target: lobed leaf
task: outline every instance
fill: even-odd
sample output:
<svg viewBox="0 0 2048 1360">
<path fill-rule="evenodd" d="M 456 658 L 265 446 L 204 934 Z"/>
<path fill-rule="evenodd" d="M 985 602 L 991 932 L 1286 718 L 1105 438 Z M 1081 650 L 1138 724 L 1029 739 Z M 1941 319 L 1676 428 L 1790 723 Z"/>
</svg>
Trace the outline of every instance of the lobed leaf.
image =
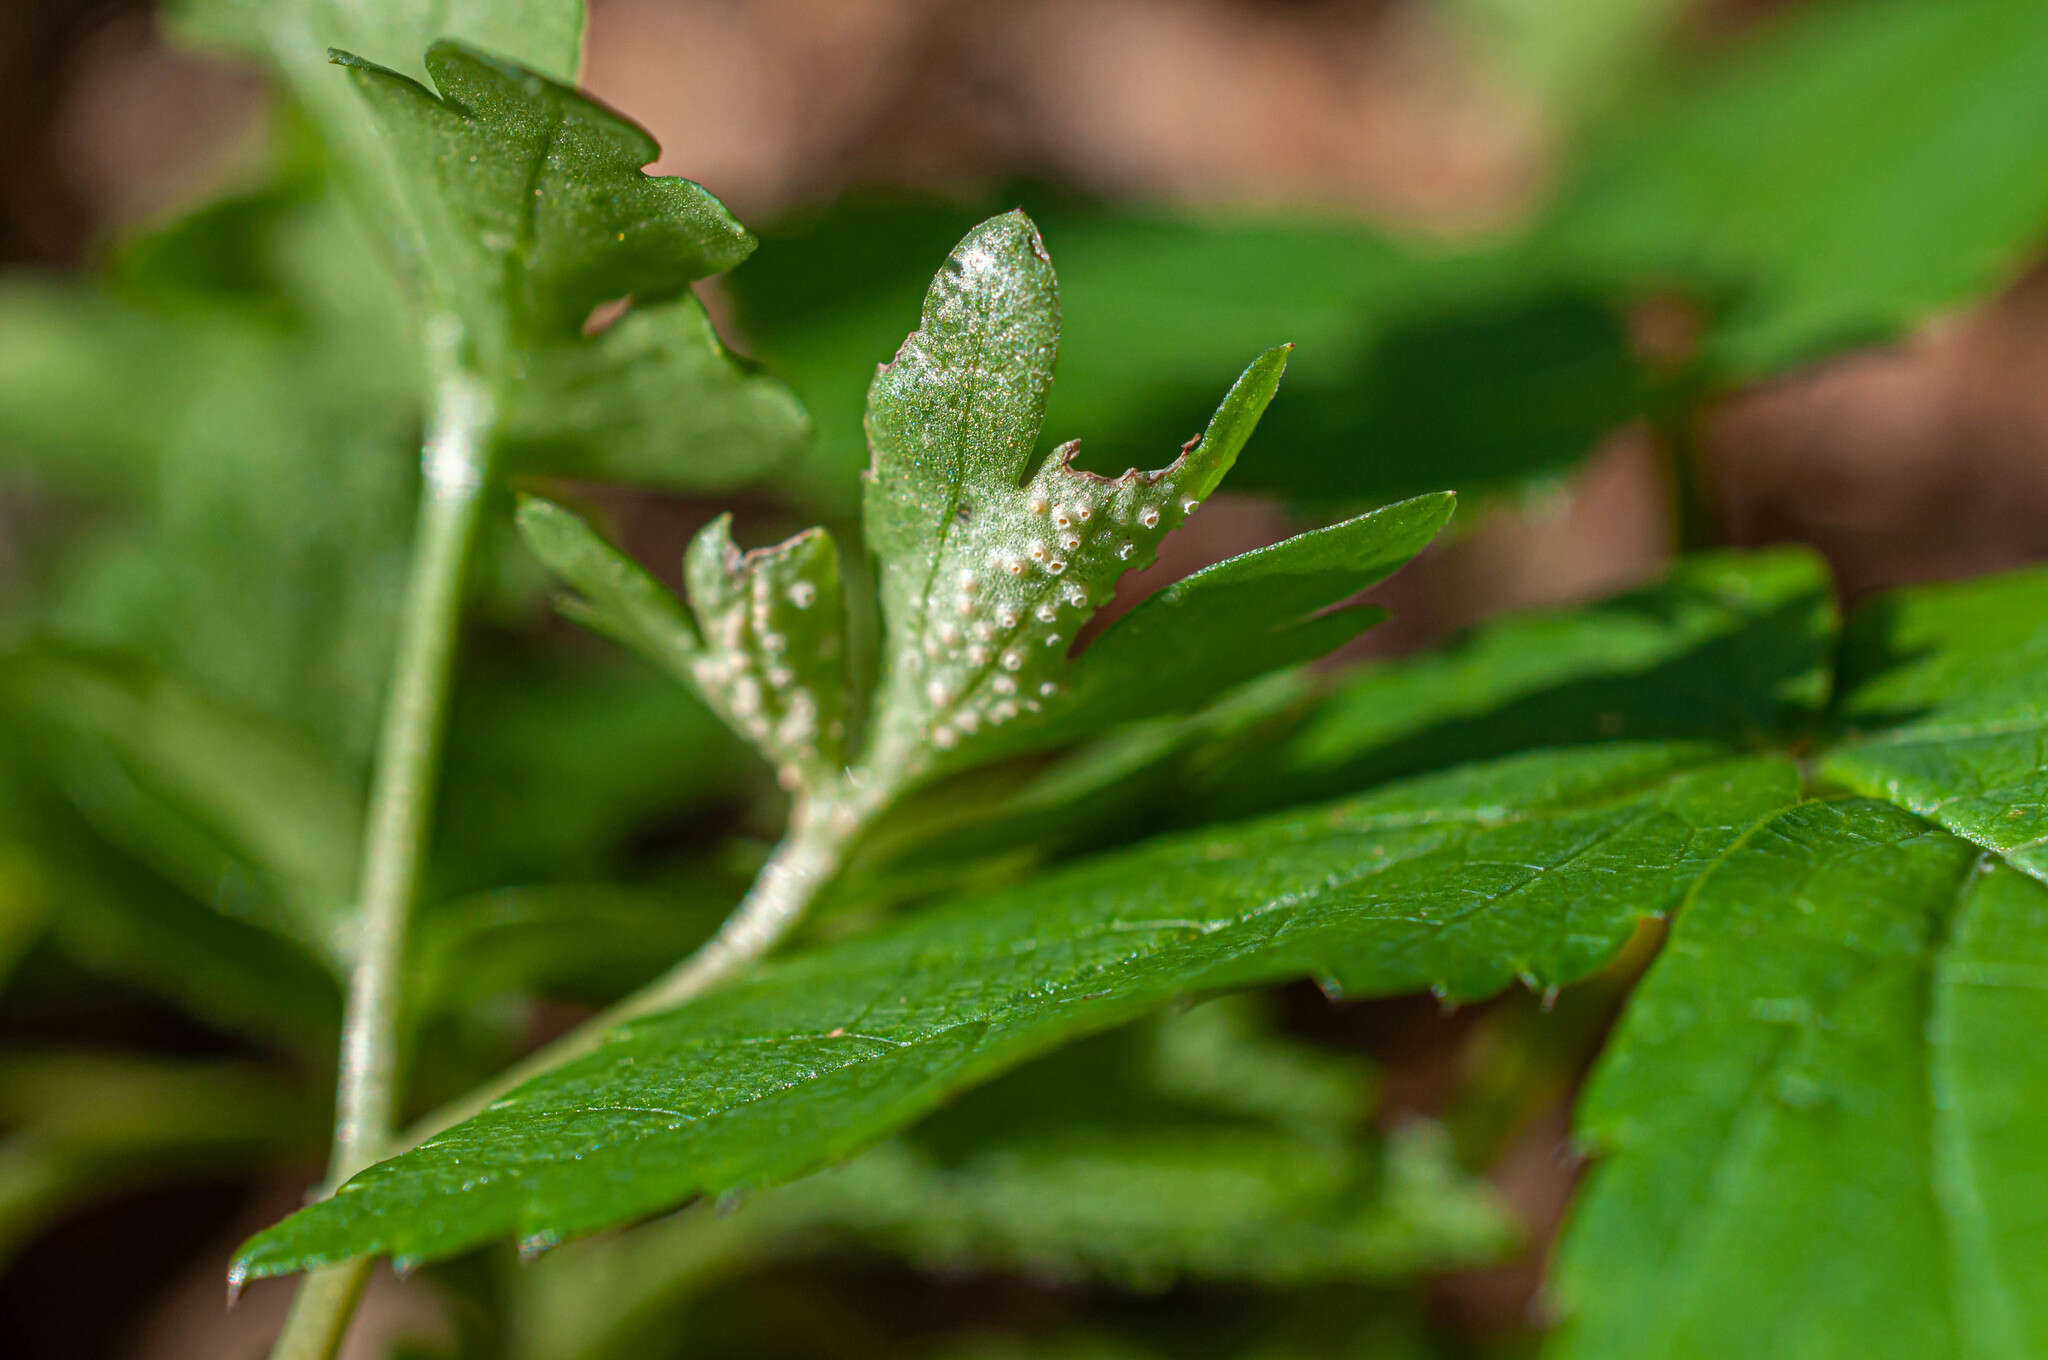
<svg viewBox="0 0 2048 1360">
<path fill-rule="evenodd" d="M 874 459 L 866 477 L 864 525 L 879 570 L 887 638 L 869 762 L 900 784 L 1065 739 L 1125 718 L 1170 712 L 1204 700 L 1228 685 L 1322 653 L 1374 621 L 1369 613 L 1304 619 L 1385 575 L 1424 546 L 1449 515 L 1450 497 L 1425 498 L 1217 565 L 1148 602 L 1072 662 L 1075 638 L 1124 573 L 1150 564 L 1164 535 L 1191 515 L 1229 472 L 1277 387 L 1288 349 L 1270 349 L 1245 370 L 1201 434 L 1167 468 L 1110 479 L 1074 468 L 1071 442 L 1032 466 L 1058 348 L 1059 300 L 1051 263 L 1030 219 L 1016 211 L 983 223 L 957 245 L 925 298 L 921 326 L 874 378 L 866 421 Z"/>
<path fill-rule="evenodd" d="M 685 588 L 706 643 L 692 667 L 701 694 L 781 769 L 786 787 L 794 788 L 836 775 L 845 761 L 847 691 L 845 617 L 836 547 L 825 529 L 810 529 L 778 545 L 742 553 L 732 541 L 728 514 L 713 521 L 692 541 L 685 559 Z"/>
<path fill-rule="evenodd" d="M 643 304 L 676 297 L 694 280 L 729 269 L 751 253 L 755 241 L 709 192 L 689 180 L 643 174 L 659 147 L 643 130 L 564 84 L 461 44 L 439 41 L 427 50 L 426 65 L 439 94 L 400 73 L 340 51 L 334 55 L 363 93 L 409 176 L 402 184 L 412 232 L 431 298 L 470 331 L 490 373 L 514 373 L 519 350 L 538 341 L 574 339 L 598 304 L 629 295 Z"/>
<path fill-rule="evenodd" d="M 824 529 L 811 529 L 777 546 L 741 553 L 731 540 L 729 515 L 715 520 L 695 537 L 686 556 L 685 575 L 694 615 L 668 589 L 576 515 L 550 502 L 529 498 L 519 510 L 519 527 L 536 556 L 583 594 L 562 604 L 565 614 L 636 649 L 688 685 L 736 732 L 748 739 L 774 763 L 789 788 L 835 776 L 844 762 L 847 692 L 844 606 L 835 545 Z"/>
<path fill-rule="evenodd" d="M 1795 797 L 1796 773 L 1781 760 L 1724 761 L 1712 749 L 1678 743 L 1547 753 L 1451 773 L 1320 809 L 1171 840 L 1102 858 L 766 969 L 741 985 L 616 1030 L 597 1051 L 526 1084 L 482 1115 L 356 1178 L 334 1196 L 252 1240 L 236 1259 L 237 1277 L 270 1275 L 356 1254 L 434 1257 L 504 1233 L 546 1243 L 686 1200 L 790 1178 L 859 1149 L 964 1089 L 1070 1039 L 1111 1027 L 1180 995 L 1252 986 L 1308 973 L 1334 991 L 1364 995 L 1432 987 L 1445 996 L 1480 997 L 1520 978 L 1540 986 L 1572 980 L 1605 962 L 1642 914 L 1665 909 L 1754 822 Z"/>
<path fill-rule="evenodd" d="M 1808 803 L 1774 818 L 1704 880 L 1631 1006 L 1579 1109 L 1579 1135 L 1604 1157 L 1574 1210 L 1555 1284 L 1567 1321 L 1550 1348 L 1557 1356 L 1692 1356 L 1760 1350 L 1809 1356 L 2031 1356 L 2048 1342 L 2048 1273 L 2036 1244 L 2048 1218 L 2048 1181 L 2039 1170 L 2048 1141 L 2048 1064 L 2032 1037 L 2048 1019 L 2041 987 L 2048 888 L 1983 858 L 1969 845 L 1881 802 Z"/>
<path fill-rule="evenodd" d="M 784 385 L 748 368 L 725 349 L 697 298 L 687 294 L 657 305 L 636 306 L 597 336 L 549 345 L 528 357 L 526 372 L 511 393 L 498 436 L 512 463 L 554 473 L 694 491 L 728 490 L 790 460 L 809 440 L 809 417 Z"/>
<path fill-rule="evenodd" d="M 2034 877 L 2048 880 L 2048 688 L 2048 571 L 2038 568 L 1951 585 L 1916 588 L 1879 599 L 1853 619 L 1843 646 L 1843 695 L 1835 717 L 1843 741 L 1822 761 L 1822 774 L 1856 791 L 1896 803 L 1990 850 Z"/>
</svg>

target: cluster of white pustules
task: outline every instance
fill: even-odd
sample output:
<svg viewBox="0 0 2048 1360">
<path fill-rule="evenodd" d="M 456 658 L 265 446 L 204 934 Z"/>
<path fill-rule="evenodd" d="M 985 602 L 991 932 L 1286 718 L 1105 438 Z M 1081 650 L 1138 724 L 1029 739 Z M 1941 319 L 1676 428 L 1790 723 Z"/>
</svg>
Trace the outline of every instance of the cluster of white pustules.
<svg viewBox="0 0 2048 1360">
<path fill-rule="evenodd" d="M 820 601 L 817 584 L 801 577 L 792 579 L 786 563 L 762 556 L 733 571 L 730 590 L 710 600 L 693 590 L 692 600 L 707 646 L 690 664 L 699 687 L 734 727 L 775 760 L 782 784 L 795 788 L 806 766 L 837 763 L 845 735 L 845 720 L 834 703 L 829 717 L 806 677 L 820 662 L 836 662 L 841 641 L 837 620 L 801 620 Z M 793 665 L 790 634 L 796 631 L 817 654 Z"/>
<path fill-rule="evenodd" d="M 1061 693 L 1062 677 L 1074 638 L 1095 609 L 1107 602 L 1120 575 L 1151 563 L 1161 539 L 1199 506 L 1197 500 L 1177 496 L 1174 485 L 1183 463 L 1151 475 L 1133 470 L 1114 480 L 1071 469 L 1072 444 L 1050 456 L 1022 495 L 1004 506 L 965 506 L 965 521 L 954 529 L 927 599 L 922 650 L 905 656 L 905 665 L 920 675 L 928 712 L 924 736 L 937 748 L 947 751 L 983 729 L 1036 713 Z"/>
</svg>

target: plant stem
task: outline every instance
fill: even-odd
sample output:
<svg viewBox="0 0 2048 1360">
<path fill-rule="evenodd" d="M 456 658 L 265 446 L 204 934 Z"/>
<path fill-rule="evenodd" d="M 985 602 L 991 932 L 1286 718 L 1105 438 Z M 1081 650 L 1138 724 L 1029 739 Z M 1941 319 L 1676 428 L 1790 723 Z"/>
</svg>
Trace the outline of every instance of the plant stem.
<svg viewBox="0 0 2048 1360">
<path fill-rule="evenodd" d="M 817 894 L 838 873 L 846 846 L 875 810 L 865 803 L 836 796 L 800 798 L 792 813 L 789 830 L 738 906 L 710 939 L 659 978 L 515 1064 L 484 1085 L 428 1115 L 406 1130 L 399 1142 L 408 1149 L 480 1112 L 512 1089 L 543 1072 L 596 1049 L 608 1034 L 634 1019 L 677 1006 L 724 983 L 779 944 L 800 921 Z"/>
<path fill-rule="evenodd" d="M 271 1353 L 271 1360 L 335 1360 L 374 1262 L 371 1258 L 357 1258 L 313 1271 L 299 1285 L 285 1324 Z"/>
<path fill-rule="evenodd" d="M 396 1099 L 402 976 L 408 929 L 430 832 L 466 570 L 479 524 L 489 460 L 490 400 L 476 378 L 451 364 L 437 384 L 433 417 L 422 454 L 423 490 L 413 558 L 373 783 L 360 885 L 359 930 L 344 1010 L 330 1182 L 335 1185 L 387 1154 Z M 351 1261 L 316 1272 L 303 1282 L 273 1360 L 323 1360 L 336 1354 L 369 1269 L 368 1261 Z"/>
<path fill-rule="evenodd" d="M 812 901 L 839 870 L 845 848 L 876 810 L 876 801 L 838 794 L 798 799 L 788 832 L 741 902 L 713 937 L 663 976 L 514 1065 L 482 1087 L 432 1113 L 395 1138 L 382 1139 L 385 1154 L 413 1148 L 435 1134 L 478 1113 L 512 1089 L 544 1071 L 597 1048 L 608 1034 L 633 1019 L 670 1008 L 721 984 L 770 951 L 799 923 Z M 358 1257 L 310 1272 L 301 1287 L 271 1360 L 334 1360 L 373 1261 Z"/>
</svg>

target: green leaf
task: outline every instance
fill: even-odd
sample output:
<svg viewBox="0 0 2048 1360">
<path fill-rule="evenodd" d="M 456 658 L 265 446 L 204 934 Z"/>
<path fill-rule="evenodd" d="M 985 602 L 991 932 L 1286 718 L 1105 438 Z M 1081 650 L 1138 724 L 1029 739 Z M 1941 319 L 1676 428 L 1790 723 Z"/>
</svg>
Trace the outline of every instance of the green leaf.
<svg viewBox="0 0 2048 1360">
<path fill-rule="evenodd" d="M 1164 469 L 1109 479 L 1073 467 L 1073 443 L 1033 460 L 1059 346 L 1059 300 L 1051 262 L 1031 220 L 1018 211 L 982 223 L 958 244 L 926 296 L 921 326 L 874 378 L 866 420 L 874 461 L 867 475 L 863 523 L 871 553 L 879 561 L 886 644 L 868 762 L 901 784 L 1060 740 L 1127 717 L 1174 712 L 1231 684 L 1327 651 L 1377 619 L 1361 612 L 1304 619 L 1382 577 L 1423 547 L 1450 514 L 1450 497 L 1427 498 L 1217 565 L 1146 603 L 1070 664 L 1076 636 L 1124 573 L 1150 565 L 1162 537 L 1192 514 L 1228 473 L 1277 387 L 1288 348 L 1271 348 L 1243 372 L 1201 435 Z"/>
<path fill-rule="evenodd" d="M 656 1211 L 688 1198 L 793 1178 L 865 1146 L 964 1089 L 1068 1040 L 1115 1026 L 1175 997 L 1312 975 L 1333 991 L 1370 995 L 1429 987 L 1448 997 L 1481 997 L 1521 977 L 1538 986 L 1565 982 L 1602 965 L 1644 914 L 1666 909 L 1748 826 L 1795 797 L 1796 773 L 1781 760 L 1721 761 L 1711 749 L 1672 744 L 1589 748 L 1470 768 L 1326 808 L 1167 841 L 1081 865 L 763 970 L 742 984 L 614 1031 L 598 1050 L 526 1084 L 480 1116 L 355 1179 L 337 1195 L 252 1240 L 236 1259 L 237 1276 L 271 1275 L 354 1254 L 434 1257 L 504 1233 L 543 1243 Z"/>
<path fill-rule="evenodd" d="M 547 346 L 530 357 L 530 369 L 511 394 L 499 435 L 513 463 L 557 473 L 693 491 L 729 490 L 798 455 L 809 438 L 809 418 L 785 385 L 748 369 L 724 348 L 696 297 L 685 295 L 663 304 L 636 307 L 596 337 Z"/>
<path fill-rule="evenodd" d="M 2030 0 L 1877 1 L 1804 7 L 1702 79 L 1674 82 L 1665 108 L 1636 118 L 1628 136 L 1596 157 L 1584 180 L 1566 191 L 1549 232 L 1574 269 L 1631 286 L 1683 285 L 1712 304 L 1707 360 L 1730 377 L 1759 376 L 1847 345 L 1868 343 L 2014 279 L 2048 226 L 2048 145 L 2034 132 L 2047 118 L 2048 10 Z"/>
<path fill-rule="evenodd" d="M 1339 684 L 1283 742 L 1265 741 L 1247 758 L 1229 763 L 1199 791 L 1228 809 L 1250 809 L 1363 788 L 1390 779 L 1534 748 L 1609 740 L 1686 739 L 1724 742 L 1733 750 L 1775 748 L 1816 726 L 1829 693 L 1837 636 L 1836 611 L 1824 562 L 1804 549 L 1755 553 L 1716 553 L 1685 559 L 1659 584 L 1574 609 L 1525 613 L 1490 623 L 1446 649 L 1367 666 Z"/>
<path fill-rule="evenodd" d="M 1513 1240 L 1508 1221 L 1486 1191 L 1457 1172 L 1441 1130 L 1420 1123 L 1403 1126 L 1387 1141 L 1362 1137 L 1356 1125 L 1366 1106 L 1366 1081 L 1355 1060 L 1261 1034 L 1242 1009 L 1211 1003 L 1182 1015 L 1083 1041 L 995 1081 L 888 1145 L 745 1207 L 760 1232 L 829 1233 L 889 1249 L 941 1272 L 1006 1269 L 1055 1278 L 1102 1277 L 1137 1288 L 1160 1289 L 1182 1276 L 1282 1283 L 1387 1278 L 1495 1257 Z"/>
<path fill-rule="evenodd" d="M 731 540 L 729 515 L 717 518 L 694 538 L 685 557 L 685 583 L 692 609 L 705 638 L 704 654 L 692 664 L 700 692 L 776 764 L 788 789 L 813 784 L 836 775 L 845 762 L 846 714 L 849 683 L 846 666 L 845 615 L 836 545 L 824 529 L 810 529 L 778 545 L 742 553 Z"/>
<path fill-rule="evenodd" d="M 1902 591 L 1874 602 L 1853 620 L 1843 648 L 1843 696 L 1836 715 L 1845 739 L 1822 763 L 1823 776 L 1869 796 L 1895 802 L 2000 855 L 2034 877 L 2048 880 L 2048 693 L 2048 570 L 2036 569 L 1974 581 Z"/>
<path fill-rule="evenodd" d="M 436 42 L 424 59 L 438 95 L 403 74 L 346 53 L 335 54 L 365 97 L 408 174 L 402 185 L 433 311 L 446 308 L 469 331 L 487 372 L 512 377 L 519 370 L 518 352 L 539 341 L 574 339 L 598 304 L 630 295 L 643 304 L 676 297 L 694 280 L 729 269 L 751 253 L 755 241 L 704 188 L 680 177 L 649 177 L 641 169 L 658 156 L 658 145 L 643 130 L 574 90 L 531 70 L 456 43 Z"/>
<path fill-rule="evenodd" d="M 2038 982 L 2048 931 L 2048 890 L 2009 869 L 1984 864 L 1970 845 L 1881 803 L 1858 800 L 1796 807 L 1760 830 L 1702 883 L 1633 1003 L 1579 1111 L 1580 1136 L 1604 1156 L 1575 1211 L 1555 1285 L 1568 1320 L 1552 1349 L 1559 1356 L 1663 1357 L 1743 1354 L 1962 1356 L 2018 1360 L 2048 1345 L 2048 1279 L 2037 1237 L 2048 1216 L 2048 1187 L 2039 1170 L 2048 1141 L 2048 1067 L 2036 1038 L 2048 1014 Z"/>
<path fill-rule="evenodd" d="M 18 713 L 37 750 L 98 830 L 188 889 L 194 898 L 286 936 L 339 969 L 345 967 L 353 949 L 351 926 L 360 815 L 357 791 L 291 737 L 224 711 L 150 669 L 81 650 L 47 647 L 0 654 L 0 702 Z"/>
<path fill-rule="evenodd" d="M 565 614 L 633 649 L 692 688 L 696 686 L 694 663 L 703 655 L 703 641 L 692 615 L 670 590 L 626 554 L 611 545 L 581 517 L 559 505 L 537 498 L 525 498 L 520 503 L 516 522 L 527 545 L 549 569 L 581 593 L 559 604 Z"/>
<path fill-rule="evenodd" d="M 1033 462 L 1057 350 L 1060 313 L 1053 269 L 1031 220 L 1018 211 L 985 221 L 960 242 L 927 293 L 922 325 L 872 383 L 864 529 L 878 567 L 885 632 L 883 671 L 857 779 L 858 799 L 877 805 L 935 776 L 1089 735 L 1113 724 L 1195 708 L 1234 684 L 1322 655 L 1382 617 L 1377 612 L 1334 608 L 1420 552 L 1450 516 L 1450 495 L 1422 497 L 1213 566 L 1147 600 L 1072 661 L 1078 635 L 1124 574 L 1150 564 L 1163 537 L 1193 513 L 1229 471 L 1278 385 L 1288 347 L 1271 348 L 1244 371 L 1200 435 L 1167 468 L 1110 479 L 1074 468 L 1072 443 Z M 520 521 L 534 552 L 584 594 L 571 613 L 649 655 L 695 688 L 779 765 L 789 786 L 819 787 L 842 763 L 843 664 L 836 570 L 822 531 L 740 557 L 721 521 L 698 536 L 687 575 L 695 620 L 646 572 L 561 508 L 534 502 Z"/>
<path fill-rule="evenodd" d="M 844 600 L 840 588 L 836 547 L 824 529 L 811 529 L 777 546 L 741 553 L 730 539 L 730 516 L 718 518 L 695 537 L 686 556 L 685 575 L 694 615 L 654 578 L 572 512 L 550 502 L 530 498 L 520 506 L 518 525 L 537 557 L 583 593 L 561 606 L 568 615 L 636 649 L 690 687 L 733 729 L 766 754 L 791 789 L 835 776 L 844 762 L 847 692 Z"/>
<path fill-rule="evenodd" d="M 0 853 L 9 862 L 10 892 L 27 892 L 48 905 L 43 916 L 61 952 L 89 974 L 127 981 L 179 1003 L 214 1026 L 280 1038 L 314 1053 L 330 1052 L 341 1005 L 332 966 L 288 941 L 272 927 L 252 924 L 220 910 L 243 885 L 232 877 L 214 885 L 228 901 L 195 900 L 103 837 L 79 812 L 78 799 L 94 794 L 93 784 L 51 787 L 47 772 L 20 761 L 0 765 Z M 0 732 L 17 752 L 32 749 L 16 715 L 0 707 Z"/>
<path fill-rule="evenodd" d="M 277 72 L 361 187 L 375 194 L 391 182 L 396 166 L 389 151 L 361 117 L 361 103 L 327 65 L 330 48 L 360 51 L 415 77 L 422 74 L 417 58 L 433 43 L 448 38 L 471 44 L 564 80 L 576 75 L 584 16 L 582 0 L 174 0 L 170 8 L 174 31 L 183 41 L 257 56 Z"/>
</svg>

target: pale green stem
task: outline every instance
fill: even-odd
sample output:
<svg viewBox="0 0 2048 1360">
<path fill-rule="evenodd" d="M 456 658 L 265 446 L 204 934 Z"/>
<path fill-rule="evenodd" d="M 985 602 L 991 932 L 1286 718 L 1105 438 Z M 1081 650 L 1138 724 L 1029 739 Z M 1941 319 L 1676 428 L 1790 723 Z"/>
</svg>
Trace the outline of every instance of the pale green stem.
<svg viewBox="0 0 2048 1360">
<path fill-rule="evenodd" d="M 430 833 L 467 564 L 479 526 L 490 453 L 491 403 L 472 376 L 452 368 L 437 385 L 434 415 L 422 454 L 423 490 L 411 569 L 371 795 L 360 888 L 358 933 L 343 1019 L 330 1184 L 337 1184 L 388 1153 L 393 1132 L 405 953 L 408 929 Z M 336 1354 L 368 1271 L 368 1262 L 349 1262 L 316 1272 L 305 1281 L 273 1353 L 274 1360 L 323 1360 Z"/>
<path fill-rule="evenodd" d="M 785 836 L 742 900 L 713 937 L 656 980 L 505 1070 L 487 1084 L 426 1116 L 403 1134 L 402 1145 L 409 1148 L 480 1112 L 510 1090 L 545 1071 L 594 1050 L 612 1031 L 636 1018 L 673 1008 L 722 984 L 774 949 L 799 922 L 818 893 L 839 871 L 846 845 L 873 813 L 867 805 L 837 797 L 800 798 Z"/>
<path fill-rule="evenodd" d="M 632 1020 L 673 1007 L 720 985 L 769 952 L 799 923 L 812 901 L 839 871 L 847 845 L 879 808 L 877 800 L 836 790 L 829 795 L 798 799 L 788 832 L 739 905 L 711 939 L 654 982 L 511 1067 L 483 1087 L 434 1112 L 388 1143 L 387 1154 L 405 1150 L 482 1111 L 505 1093 L 542 1072 L 596 1049 L 608 1034 Z M 373 1261 L 359 1257 L 311 1272 L 302 1286 L 271 1360 L 333 1360 Z"/>
</svg>

